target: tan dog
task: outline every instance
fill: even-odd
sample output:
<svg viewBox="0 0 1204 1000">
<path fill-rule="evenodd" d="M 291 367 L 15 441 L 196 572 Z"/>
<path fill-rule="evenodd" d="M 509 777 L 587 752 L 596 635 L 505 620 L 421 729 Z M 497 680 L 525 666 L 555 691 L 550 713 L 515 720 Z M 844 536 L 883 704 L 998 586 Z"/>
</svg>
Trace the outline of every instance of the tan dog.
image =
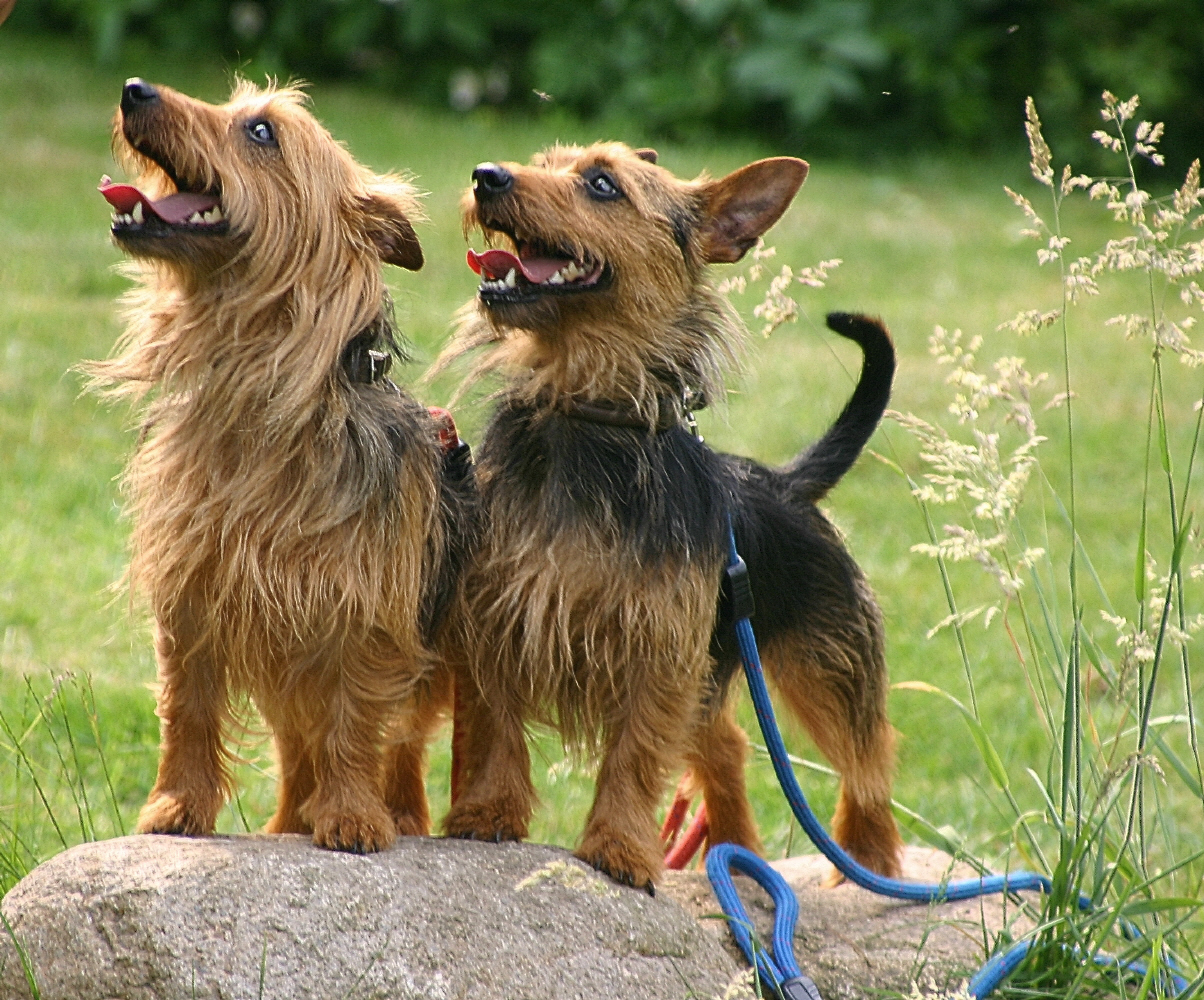
<svg viewBox="0 0 1204 1000">
<path fill-rule="evenodd" d="M 894 735 L 885 715 L 887 685 L 880 615 L 868 585 L 816 503 L 852 464 L 884 411 L 894 370 L 894 349 L 881 323 L 836 313 L 829 325 L 862 345 L 866 360 L 860 383 L 844 412 L 823 439 L 780 471 L 710 450 L 685 427 L 686 412 L 722 394 L 722 374 L 744 330 L 708 280 L 706 264 L 737 261 L 786 210 L 808 171 L 804 162 L 786 157 L 759 161 L 718 180 L 680 181 L 656 164 L 655 152 L 601 143 L 589 148 L 555 147 L 523 164 L 482 164 L 464 203 L 465 232 L 479 229 L 495 248 L 468 258 L 483 280 L 443 361 L 476 347 L 493 346 L 478 368 L 504 371 L 507 386 L 478 453 L 477 476 L 484 511 L 483 536 L 450 619 L 449 640 L 464 686 L 462 790 L 444 823 L 449 835 L 485 839 L 525 838 L 535 800 L 523 727 L 533 719 L 556 725 L 569 747 L 583 747 L 601 757 L 595 798 L 577 855 L 627 884 L 650 887 L 662 868 L 655 816 L 671 771 L 687 763 L 704 795 L 712 841 L 760 847 L 743 782 L 747 740 L 735 720 L 727 689 L 739 662 L 732 621 L 718 617 L 729 516 L 751 573 L 763 659 L 778 690 L 843 776 L 834 834 L 856 858 L 882 874 L 898 875 L 901 843 L 890 809 Z"/>
<path fill-rule="evenodd" d="M 411 187 L 398 177 L 375 175 L 357 163 L 312 117 L 298 91 L 237 86 L 228 105 L 213 106 L 135 79 L 126 83 L 115 125 L 114 150 L 138 176 L 138 187 L 102 182 L 102 192 L 115 208 L 112 237 L 135 261 L 136 288 L 125 298 L 126 329 L 113 359 L 88 366 L 96 385 L 137 400 L 149 396 L 142 435 L 123 479 L 134 524 L 131 582 L 154 611 L 162 743 L 158 778 L 138 823 L 140 832 L 209 833 L 231 786 L 224 737 L 236 700 L 249 696 L 274 734 L 280 769 L 278 805 L 267 831 L 311 833 L 320 846 L 351 851 L 378 851 L 401 834 L 427 834 L 430 823 L 424 787 L 425 743 L 449 696 L 447 677 L 436 674 L 428 642 L 452 579 L 459 536 L 457 484 L 444 481 L 435 425 L 426 410 L 384 377 L 397 344 L 380 264 L 418 269 L 424 258 L 410 222 L 417 208 Z"/>
</svg>

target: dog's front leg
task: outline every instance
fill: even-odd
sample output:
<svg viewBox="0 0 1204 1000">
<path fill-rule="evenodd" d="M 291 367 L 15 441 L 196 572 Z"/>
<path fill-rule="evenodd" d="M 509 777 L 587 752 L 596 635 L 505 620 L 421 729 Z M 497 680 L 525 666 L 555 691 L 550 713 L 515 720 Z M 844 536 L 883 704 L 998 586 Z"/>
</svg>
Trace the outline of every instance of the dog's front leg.
<svg viewBox="0 0 1204 1000">
<path fill-rule="evenodd" d="M 314 843 L 319 847 L 356 853 L 371 853 L 392 846 L 396 836 L 395 824 L 382 796 L 383 761 L 381 747 L 387 704 L 355 696 L 354 689 L 363 690 L 363 679 L 352 679 L 341 670 L 324 702 L 319 727 L 321 731 L 312 748 L 316 789 L 302 808 L 302 815 L 312 826 Z"/>
<path fill-rule="evenodd" d="M 139 817 L 137 829 L 140 833 L 205 835 L 213 832 L 218 811 L 229 793 L 230 781 L 222 736 L 227 713 L 227 682 L 224 666 L 205 648 L 197 648 L 187 621 L 168 623 L 156 622 L 155 640 L 159 686 L 156 713 L 161 721 L 161 746 L 157 780 Z"/>
<path fill-rule="evenodd" d="M 697 703 L 696 692 L 679 689 L 667 691 L 653 683 L 639 686 L 607 740 L 605 755 L 597 777 L 595 797 L 576 856 L 621 883 L 651 890 L 664 865 L 654 813 L 666 790 L 668 773 L 681 761 L 681 735 L 689 725 Z"/>
<path fill-rule="evenodd" d="M 499 691 L 481 692 L 467 671 L 459 671 L 456 678 L 457 690 L 456 725 L 462 736 L 457 748 L 460 777 L 459 793 L 443 823 L 444 833 L 450 837 L 498 842 L 525 839 L 528 834 L 530 818 L 536 803 L 536 793 L 530 778 L 530 762 L 520 708 Z"/>
</svg>

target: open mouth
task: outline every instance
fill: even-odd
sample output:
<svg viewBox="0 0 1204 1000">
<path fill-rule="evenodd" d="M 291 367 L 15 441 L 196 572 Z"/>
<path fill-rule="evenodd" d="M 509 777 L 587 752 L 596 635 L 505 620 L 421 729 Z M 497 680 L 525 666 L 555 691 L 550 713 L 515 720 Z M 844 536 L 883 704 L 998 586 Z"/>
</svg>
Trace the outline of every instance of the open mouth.
<svg viewBox="0 0 1204 1000">
<path fill-rule="evenodd" d="M 493 304 L 528 302 L 545 295 L 562 295 L 597 290 L 609 284 L 610 272 L 605 263 L 574 259 L 572 255 L 527 242 L 515 241 L 516 253 L 500 249 L 489 249 L 479 254 L 470 248 L 467 254 L 467 263 L 471 269 L 482 277 L 478 292 L 483 302 Z"/>
<path fill-rule="evenodd" d="M 222 234 L 228 230 L 228 223 L 222 210 L 219 194 L 181 191 L 155 201 L 132 185 L 114 183 L 107 175 L 101 178 L 98 190 L 113 208 L 111 231 L 118 237 L 139 235 L 159 237 L 183 233 Z"/>
</svg>

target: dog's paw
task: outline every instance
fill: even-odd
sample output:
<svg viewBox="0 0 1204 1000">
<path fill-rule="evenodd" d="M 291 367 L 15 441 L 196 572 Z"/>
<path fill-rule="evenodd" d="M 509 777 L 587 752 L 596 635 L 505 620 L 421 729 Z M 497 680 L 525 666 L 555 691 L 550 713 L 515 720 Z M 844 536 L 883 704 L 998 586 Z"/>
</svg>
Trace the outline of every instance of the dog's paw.
<svg viewBox="0 0 1204 1000">
<path fill-rule="evenodd" d="M 152 793 L 140 813 L 136 828 L 139 834 L 165 834 L 191 836 L 201 836 L 211 834 L 215 825 L 218 806 L 208 803 L 201 805 L 180 794 L 163 791 Z"/>
<path fill-rule="evenodd" d="M 659 855 L 631 842 L 614 831 L 588 831 L 574 856 L 609 876 L 619 884 L 642 889 L 650 895 L 655 895 L 654 882 L 661 872 L 663 865 Z"/>
<path fill-rule="evenodd" d="M 335 812 L 315 818 L 313 837 L 314 844 L 322 848 L 360 854 L 372 853 L 386 849 L 394 843 L 397 833 L 393 818 L 384 808 L 363 813 L 348 812 L 344 813 Z"/>
<path fill-rule="evenodd" d="M 500 843 L 506 841 L 519 841 L 526 838 L 528 831 L 526 819 L 517 816 L 503 804 L 492 802 L 467 803 L 461 802 L 452 808 L 442 824 L 446 837 Z"/>
</svg>

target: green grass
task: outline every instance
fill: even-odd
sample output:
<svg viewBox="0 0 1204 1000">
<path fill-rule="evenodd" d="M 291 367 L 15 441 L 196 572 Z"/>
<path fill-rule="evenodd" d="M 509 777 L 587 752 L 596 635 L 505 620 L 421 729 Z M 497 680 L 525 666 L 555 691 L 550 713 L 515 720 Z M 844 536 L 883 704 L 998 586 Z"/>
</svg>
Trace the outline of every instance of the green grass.
<svg viewBox="0 0 1204 1000">
<path fill-rule="evenodd" d="M 177 65 L 145 52 L 112 69 L 96 69 L 73 46 L 0 35 L 0 522 L 0 705 L 9 729 L 0 739 L 0 889 L 61 845 L 128 829 L 154 777 L 156 727 L 148 685 L 154 673 L 148 636 L 119 591 L 127 543 L 114 481 L 132 444 L 129 415 L 82 396 L 73 364 L 107 354 L 118 332 L 113 301 L 124 288 L 96 181 L 114 168 L 108 150 L 108 125 L 125 76 L 139 74 L 218 102 L 229 89 L 227 68 Z M 745 375 L 733 380 L 729 404 L 703 416 L 703 433 L 717 447 L 780 462 L 824 430 L 850 391 L 860 359 L 822 326 L 829 308 L 881 314 L 893 330 L 900 357 L 893 407 L 946 423 L 950 391 L 926 350 L 934 323 L 987 337 L 981 358 L 1023 354 L 1030 370 L 1056 373 L 1036 397 L 1038 407 L 1061 388 L 1062 358 L 1057 333 L 1023 341 L 994 329 L 1023 308 L 1055 309 L 1061 296 L 1057 273 L 1034 266 L 1034 244 L 1019 234 L 1026 222 L 1001 191 L 1005 183 L 1037 200 L 1017 123 L 1014 161 L 903 161 L 887 168 L 817 161 L 797 203 L 770 236 L 781 262 L 802 266 L 837 256 L 845 261 L 822 290 L 798 290 L 802 319 L 762 340 L 752 328 Z M 485 111 L 468 116 L 434 114 L 341 86 L 312 89 L 316 113 L 356 156 L 375 168 L 411 171 L 425 191 L 429 222 L 418 228 L 429 263 L 419 274 L 390 274 L 401 326 L 414 344 L 413 383 L 444 341 L 451 312 L 474 293 L 475 278 L 465 265 L 456 205 L 475 162 L 524 158 L 546 143 L 614 137 L 643 144 L 648 138 L 626 124 L 583 125 L 562 118 L 516 119 Z M 1070 326 L 1078 525 L 1104 588 L 1130 620 L 1149 399 L 1148 351 L 1101 324 L 1112 313 L 1141 309 L 1142 281 L 1123 276 L 1102 296 L 1078 308 Z M 927 682 L 967 700 L 966 672 L 951 630 L 925 635 L 949 611 L 935 563 L 910 548 L 927 537 L 923 514 L 897 471 L 866 456 L 826 504 L 880 596 L 887 624 L 892 680 Z M 891 697 L 891 717 L 902 735 L 896 798 L 990 858 L 1007 853 L 1014 821 L 955 707 L 933 696 L 902 689 Z M 997 620 L 986 633 L 977 621 L 965 627 L 981 715 L 1022 809 L 1040 810 L 1040 795 L 1026 768 L 1051 781 L 1058 736 L 1045 731 L 1033 687 Z M 563 768 L 554 739 L 538 740 L 534 770 L 545 802 L 532 833 L 536 839 L 572 845 L 591 797 L 589 778 Z M 1065 551 L 1067 533 L 1053 494 L 1066 496 L 1064 414 L 1039 412 L 1050 489 L 1035 491 L 1022 523 L 1052 551 Z M 1168 450 L 1182 469 L 1190 452 L 1200 374 L 1174 364 L 1165 370 Z M 749 768 L 754 802 L 771 854 L 803 849 L 766 761 Z M 1174 780 L 1154 791 L 1167 822 L 1158 858 L 1183 858 L 1197 841 L 1202 809 Z M 241 799 L 222 816 L 222 830 L 258 826 L 271 810 L 270 762 L 261 746 L 248 749 Z M 724 146 L 661 146 L 661 162 L 680 175 L 720 174 L 775 150 Z M 1068 204 L 1063 222 L 1084 254 L 1116 233 L 1104 214 Z M 901 427 L 885 422 L 870 448 L 919 478 L 917 447 Z M 973 566 L 949 567 L 962 608 L 996 599 L 988 580 Z M 1161 492 L 1151 493 L 1148 547 L 1165 568 L 1172 552 Z M 1043 569 L 1058 630 L 1069 633 L 1064 564 Z M 1101 688 L 1089 686 L 1085 710 L 1100 732 L 1125 715 Z M 434 748 L 430 790 L 437 812 L 446 807 L 447 735 Z M 474 395 L 456 408 L 462 434 L 474 441 L 488 409 Z M 1154 714 L 1183 711 L 1183 684 L 1169 667 Z M 819 815 L 829 815 L 836 786 L 831 779 L 803 772 Z M 1106 655 L 1115 657 L 1113 630 L 1090 612 L 1082 625 Z M 454 377 L 414 388 L 430 404 L 447 402 Z M 1180 873 L 1175 894 L 1199 893 L 1199 862 Z M 803 757 L 817 756 L 804 735 L 789 728 L 787 742 Z M 1189 759 L 1181 726 L 1167 737 L 1181 757 Z M 1100 603 L 1080 566 L 1080 594 Z"/>
</svg>

